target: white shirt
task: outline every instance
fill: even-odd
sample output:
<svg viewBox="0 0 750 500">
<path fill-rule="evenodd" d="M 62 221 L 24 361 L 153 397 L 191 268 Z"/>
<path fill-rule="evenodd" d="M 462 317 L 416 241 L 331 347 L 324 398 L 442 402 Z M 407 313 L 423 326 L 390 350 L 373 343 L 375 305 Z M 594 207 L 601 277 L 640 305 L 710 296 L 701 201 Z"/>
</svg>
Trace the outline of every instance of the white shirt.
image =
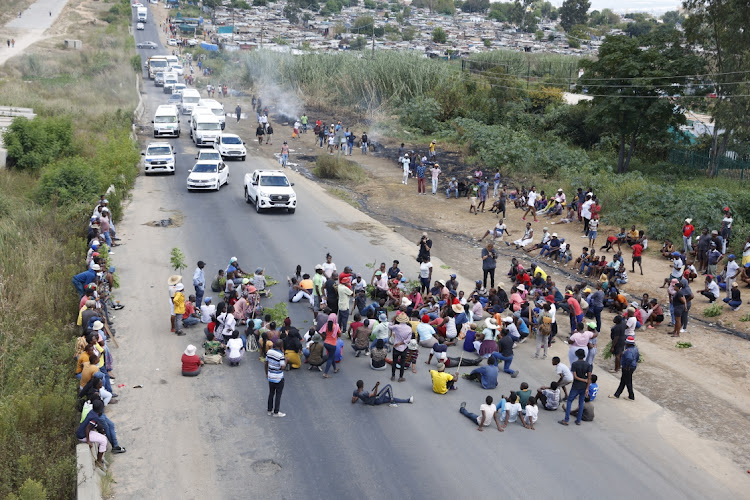
<svg viewBox="0 0 750 500">
<path fill-rule="evenodd" d="M 561 193 L 555 196 L 555 201 L 557 201 L 559 203 L 565 203 L 566 199 L 566 195 L 563 193 Z"/>
<path fill-rule="evenodd" d="M 327 278 L 331 278 L 333 272 L 336 271 L 336 266 L 334 262 L 328 263 L 327 262 L 322 265 L 324 273 L 325 274 Z"/>
<path fill-rule="evenodd" d="M 420 265 L 420 278 L 425 278 L 425 279 L 430 277 L 430 270 L 433 266 L 431 262 L 422 262 Z"/>
<path fill-rule="evenodd" d="M 228 357 L 233 359 L 241 357 L 241 349 L 244 348 L 243 342 L 241 338 L 232 338 L 225 344 L 229 352 Z"/>
<path fill-rule="evenodd" d="M 224 313 L 219 316 L 218 321 L 223 325 L 220 333 L 225 337 L 230 337 L 232 334 L 236 327 L 236 320 L 233 315 L 228 313 Z"/>
<path fill-rule="evenodd" d="M 404 173 L 408 173 L 410 164 L 409 158 L 408 157 L 404 157 L 402 160 L 402 162 Z"/>
<path fill-rule="evenodd" d="M 637 325 L 637 320 L 635 316 L 627 318 L 626 323 L 626 336 L 634 336 L 635 334 L 635 328 Z"/>
<path fill-rule="evenodd" d="M 550 232 L 546 231 L 543 233 L 542 244 L 545 244 L 549 242 L 551 238 Z"/>
<path fill-rule="evenodd" d="M 683 264 L 682 260 L 679 258 L 675 258 L 673 262 L 673 269 L 670 275 L 674 278 L 680 278 L 682 274 L 681 269 L 682 271 Z"/>
<path fill-rule="evenodd" d="M 708 285 L 708 291 L 716 298 L 718 298 L 720 294 L 720 289 L 718 285 L 715 280 L 712 280 Z"/>
<path fill-rule="evenodd" d="M 507 225 L 503 223 L 498 222 L 495 227 L 495 232 L 500 235 L 503 235 L 507 228 Z"/>
<path fill-rule="evenodd" d="M 582 204 L 581 213 L 582 217 L 589 219 L 591 218 L 591 213 L 590 208 L 593 203 L 593 200 L 589 200 Z"/>
<path fill-rule="evenodd" d="M 726 227 L 727 229 L 731 229 L 731 227 L 733 222 L 733 218 L 728 216 L 726 217 L 724 217 L 722 221 Z"/>
<path fill-rule="evenodd" d="M 728 282 L 728 280 L 736 278 L 739 268 L 739 266 L 735 260 L 732 261 L 728 261 L 726 265 L 726 278 Z"/>
<path fill-rule="evenodd" d="M 518 415 L 521 410 L 521 404 L 518 402 L 515 403 L 510 403 L 506 404 L 505 409 L 507 413 L 508 417 L 508 422 L 516 422 Z"/>
<path fill-rule="evenodd" d="M 494 416 L 497 410 L 496 406 L 493 404 L 482 404 L 480 407 L 480 413 L 477 418 L 477 424 L 480 424 L 482 420 L 482 414 L 484 414 L 485 420 L 483 426 L 490 426 L 494 419 Z"/>
<path fill-rule="evenodd" d="M 561 362 L 556 365 L 556 371 L 558 375 L 562 375 L 564 381 L 562 382 L 573 381 L 573 377 L 572 373 L 568 367 Z"/>
<path fill-rule="evenodd" d="M 200 306 L 201 316 L 201 323 L 211 323 L 211 316 L 215 315 L 216 306 L 212 304 L 208 305 L 204 304 Z"/>
<path fill-rule="evenodd" d="M 527 205 L 530 206 L 534 206 L 538 195 L 535 191 L 531 191 L 527 194 L 528 198 Z"/>
<path fill-rule="evenodd" d="M 532 406 L 527 404 L 526 408 L 524 410 L 525 415 L 532 423 L 536 423 L 538 416 L 538 407 L 535 405 Z"/>
<path fill-rule="evenodd" d="M 552 319 L 551 323 L 553 324 L 556 323 L 556 307 L 554 303 L 552 303 L 550 304 L 550 308 L 549 315 L 550 313 Z"/>
</svg>

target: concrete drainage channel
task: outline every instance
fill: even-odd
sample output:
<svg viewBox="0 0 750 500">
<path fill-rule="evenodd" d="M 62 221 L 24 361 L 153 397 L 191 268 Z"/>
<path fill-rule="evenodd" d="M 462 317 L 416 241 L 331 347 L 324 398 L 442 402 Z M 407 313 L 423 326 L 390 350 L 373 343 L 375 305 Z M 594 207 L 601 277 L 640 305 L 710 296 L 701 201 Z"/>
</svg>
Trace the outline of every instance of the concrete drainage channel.
<svg viewBox="0 0 750 500">
<path fill-rule="evenodd" d="M 102 500 L 101 487 L 101 479 L 105 474 L 94 465 L 96 458 L 96 445 L 93 449 L 87 444 L 81 443 L 76 446 L 77 466 L 78 476 L 77 485 L 77 500 Z"/>
</svg>

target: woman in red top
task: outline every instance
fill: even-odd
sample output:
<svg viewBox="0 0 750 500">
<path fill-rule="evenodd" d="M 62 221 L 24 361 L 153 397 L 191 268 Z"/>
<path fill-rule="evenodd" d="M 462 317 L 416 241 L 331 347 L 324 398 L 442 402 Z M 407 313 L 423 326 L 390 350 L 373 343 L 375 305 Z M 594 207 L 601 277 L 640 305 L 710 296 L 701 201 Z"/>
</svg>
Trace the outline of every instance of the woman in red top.
<svg viewBox="0 0 750 500">
<path fill-rule="evenodd" d="M 686 218 L 683 227 L 682 232 L 683 236 L 684 248 L 685 253 L 692 252 L 692 235 L 695 229 L 692 223 L 692 218 Z"/>
<path fill-rule="evenodd" d="M 182 366 L 182 376 L 196 376 L 201 372 L 201 367 L 204 363 L 200 357 L 196 355 L 196 347 L 192 345 L 188 345 L 181 358 Z"/>
<path fill-rule="evenodd" d="M 334 363 L 337 342 L 340 335 L 340 327 L 339 327 L 336 313 L 330 313 L 327 322 L 319 331 L 324 337 L 324 346 L 327 352 L 328 356 L 326 367 L 323 376 L 325 378 L 329 378 L 328 371 Z M 339 368 L 334 366 L 334 373 L 338 372 Z"/>
</svg>

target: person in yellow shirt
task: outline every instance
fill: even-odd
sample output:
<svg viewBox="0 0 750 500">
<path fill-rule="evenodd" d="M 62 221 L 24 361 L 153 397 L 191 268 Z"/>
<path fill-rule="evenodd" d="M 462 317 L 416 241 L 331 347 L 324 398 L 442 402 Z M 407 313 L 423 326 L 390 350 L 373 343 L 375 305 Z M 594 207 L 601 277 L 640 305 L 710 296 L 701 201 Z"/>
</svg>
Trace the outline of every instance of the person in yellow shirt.
<svg viewBox="0 0 750 500">
<path fill-rule="evenodd" d="M 97 372 L 99 372 L 99 354 L 95 351 L 90 353 L 89 361 L 83 365 L 81 376 L 80 388 L 83 388 Z"/>
<path fill-rule="evenodd" d="M 450 390 L 457 390 L 457 388 L 454 384 L 458 377 L 458 370 L 455 375 L 456 376 L 445 373 L 445 364 L 441 362 L 437 366 L 437 370 L 429 370 L 433 385 L 433 392 L 440 394 L 445 394 Z"/>
<path fill-rule="evenodd" d="M 176 292 L 173 299 L 175 323 L 175 333 L 179 336 L 184 336 L 185 334 L 183 330 L 183 316 L 185 312 L 185 303 L 184 286 L 181 282 L 175 286 Z"/>
</svg>

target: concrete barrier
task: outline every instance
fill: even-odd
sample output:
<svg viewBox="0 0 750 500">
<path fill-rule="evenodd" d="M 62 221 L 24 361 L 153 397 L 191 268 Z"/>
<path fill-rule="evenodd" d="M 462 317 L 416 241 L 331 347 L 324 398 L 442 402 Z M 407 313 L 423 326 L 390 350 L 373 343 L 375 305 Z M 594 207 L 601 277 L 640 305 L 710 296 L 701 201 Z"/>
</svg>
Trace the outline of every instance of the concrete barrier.
<svg viewBox="0 0 750 500">
<path fill-rule="evenodd" d="M 79 443 L 76 447 L 78 477 L 77 500 L 102 500 L 100 483 L 102 472 L 95 467 L 96 453 L 97 446 L 90 448 L 88 444 L 84 443 Z"/>
</svg>

